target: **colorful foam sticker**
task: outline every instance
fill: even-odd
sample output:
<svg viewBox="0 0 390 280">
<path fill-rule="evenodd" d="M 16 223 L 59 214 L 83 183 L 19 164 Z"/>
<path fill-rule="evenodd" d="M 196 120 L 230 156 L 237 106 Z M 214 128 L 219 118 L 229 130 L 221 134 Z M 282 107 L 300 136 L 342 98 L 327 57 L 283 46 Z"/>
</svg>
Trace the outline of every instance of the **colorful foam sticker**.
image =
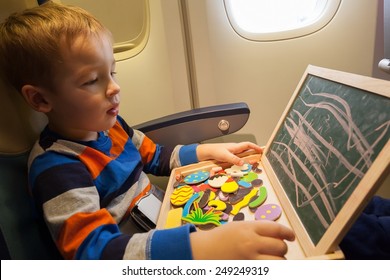
<svg viewBox="0 0 390 280">
<path fill-rule="evenodd" d="M 208 189 L 204 191 L 202 196 L 201 197 L 198 202 L 200 208 L 204 208 L 208 203 L 210 199 L 210 195 L 211 191 L 212 190 Z"/>
<path fill-rule="evenodd" d="M 177 227 L 181 225 L 181 221 L 183 208 L 180 207 L 178 208 L 171 209 L 168 213 L 168 214 L 165 226 L 166 229 L 171 228 Z"/>
<path fill-rule="evenodd" d="M 263 185 L 263 181 L 260 179 L 256 179 L 252 181 L 251 182 L 252 187 L 257 187 Z"/>
<path fill-rule="evenodd" d="M 250 202 L 249 202 L 248 206 L 252 211 L 264 203 L 267 197 L 267 192 L 266 187 L 262 186 L 263 187 L 260 187 L 256 196 L 251 198 Z"/>
<path fill-rule="evenodd" d="M 224 201 L 228 201 L 229 199 L 229 195 L 221 191 L 219 193 L 218 191 L 218 196 L 219 200 Z"/>
<path fill-rule="evenodd" d="M 245 214 L 241 212 L 237 213 L 233 218 L 233 221 L 241 221 L 245 220 Z"/>
<path fill-rule="evenodd" d="M 269 220 L 274 221 L 278 219 L 281 215 L 282 214 L 282 210 L 280 206 L 275 204 L 266 204 L 261 206 L 256 210 L 255 215 L 255 219 L 258 220 Z"/>
<path fill-rule="evenodd" d="M 230 204 L 226 204 L 226 208 L 223 212 L 229 215 L 230 213 L 233 208 L 234 207 Z"/>
<path fill-rule="evenodd" d="M 217 188 L 221 188 L 221 187 L 229 178 L 230 177 L 225 174 L 217 174 L 209 178 L 208 183 L 211 187 Z"/>
<path fill-rule="evenodd" d="M 194 191 L 192 187 L 190 186 L 182 186 L 177 188 L 173 191 L 173 192 L 170 198 L 171 203 L 176 206 L 180 206 L 185 204 L 190 198 L 193 195 Z"/>
<path fill-rule="evenodd" d="M 232 167 L 225 169 L 225 172 L 229 175 L 233 177 L 241 177 L 248 173 L 251 169 L 251 166 L 248 164 L 244 164 L 243 166 L 233 165 Z"/>
<path fill-rule="evenodd" d="M 224 173 L 223 169 L 221 169 L 223 168 L 219 166 L 217 167 L 213 167 L 210 171 L 210 177 L 213 177 L 215 174 L 220 173 Z"/>
<path fill-rule="evenodd" d="M 239 202 L 244 199 L 244 197 L 250 193 L 252 189 L 246 188 L 240 188 L 236 193 L 232 194 L 229 195 L 229 202 L 233 205 Z"/>
<path fill-rule="evenodd" d="M 217 210 L 218 210 L 222 211 L 226 209 L 226 207 L 227 207 L 225 202 L 218 200 L 212 200 L 208 202 L 208 206 L 213 207 Z"/>
<path fill-rule="evenodd" d="M 204 170 L 195 172 L 184 177 L 180 174 L 176 174 L 176 179 L 181 181 L 174 184 L 177 188 L 173 190 L 170 199 L 175 211 L 171 210 L 168 215 L 169 221 L 166 222 L 166 227 L 173 227 L 185 223 L 191 223 L 203 230 L 210 229 L 228 222 L 246 219 L 251 220 L 275 220 L 279 218 L 281 214 L 281 208 L 275 204 L 263 205 L 267 198 L 267 190 L 259 176 L 261 171 L 256 162 L 242 166 L 233 166 L 224 170 L 220 167 L 214 168 L 209 172 Z M 245 207 L 249 208 L 248 216 L 247 218 L 241 210 Z M 178 214 L 181 218 L 178 222 Z"/>
<path fill-rule="evenodd" d="M 198 171 L 188 175 L 184 178 L 184 182 L 187 184 L 197 184 L 205 181 L 209 178 L 209 174 L 211 174 L 207 171 Z"/>
<path fill-rule="evenodd" d="M 251 198 L 256 195 L 257 191 L 257 189 L 252 189 L 250 193 L 245 196 L 242 200 L 233 206 L 233 210 L 229 214 L 236 215 L 242 208 L 247 206 Z"/>
<path fill-rule="evenodd" d="M 245 188 L 249 188 L 252 187 L 252 184 L 249 182 L 243 180 L 239 180 L 238 183 L 238 185 Z"/>
<path fill-rule="evenodd" d="M 182 215 L 184 217 L 188 215 L 193 204 L 200 196 L 200 193 L 193 193 L 193 195 L 189 198 L 184 207 Z"/>
<path fill-rule="evenodd" d="M 201 183 L 199 184 L 193 184 L 191 185 L 195 192 L 205 191 L 205 190 L 209 189 L 213 192 L 217 191 L 217 189 L 210 186 L 209 184 L 205 183 Z"/>
<path fill-rule="evenodd" d="M 262 171 L 259 167 L 258 169 L 259 163 L 257 162 L 252 165 L 252 170 L 257 173 L 258 173 L 258 174 L 262 172 Z"/>
<path fill-rule="evenodd" d="M 225 193 L 232 193 L 236 192 L 239 188 L 239 186 L 236 181 L 232 180 L 225 182 L 221 187 L 221 191 Z"/>
<path fill-rule="evenodd" d="M 221 224 L 220 221 L 220 217 L 223 213 L 219 211 L 218 212 L 214 212 L 214 208 L 211 207 L 209 210 L 204 213 L 199 207 L 198 203 L 194 201 L 194 210 L 182 217 L 182 220 L 191 223 L 195 225 L 199 225 L 212 224 L 218 226 Z"/>
<path fill-rule="evenodd" d="M 251 171 L 249 172 L 245 175 L 243 176 L 242 181 L 248 182 L 249 183 L 253 181 L 254 180 L 258 179 L 258 174 L 257 174 L 254 172 Z"/>
</svg>

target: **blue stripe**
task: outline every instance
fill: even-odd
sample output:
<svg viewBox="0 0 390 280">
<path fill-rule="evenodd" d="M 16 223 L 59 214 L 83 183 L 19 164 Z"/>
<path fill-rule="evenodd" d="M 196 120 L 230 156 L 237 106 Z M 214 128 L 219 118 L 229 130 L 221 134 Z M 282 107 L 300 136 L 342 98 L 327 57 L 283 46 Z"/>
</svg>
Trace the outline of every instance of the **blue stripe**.
<svg viewBox="0 0 390 280">
<path fill-rule="evenodd" d="M 49 169 L 53 167 L 70 163 L 75 163 L 80 162 L 80 161 L 74 158 L 65 156 L 61 154 L 55 153 L 57 152 L 45 152 L 45 153 L 35 158 L 32 164 L 30 169 L 29 176 L 30 185 L 32 188 L 35 184 L 36 179 L 40 174 Z"/>
<path fill-rule="evenodd" d="M 102 254 L 101 259 L 118 260 L 122 260 L 126 249 L 126 247 L 131 237 L 130 235 L 125 235 L 123 234 L 118 237 L 111 240 L 104 249 Z"/>
<path fill-rule="evenodd" d="M 72 189 L 79 188 L 88 187 L 93 186 L 93 182 L 90 174 L 86 168 L 85 165 L 80 162 L 73 163 L 68 163 L 51 167 L 46 170 L 37 176 L 34 186 L 32 186 L 32 191 L 35 200 L 39 206 L 53 198 Z"/>
<path fill-rule="evenodd" d="M 156 230 L 152 237 L 151 244 L 150 248 L 151 248 L 150 256 L 149 257 L 153 260 L 190 260 L 193 258 L 192 253 L 190 241 L 190 233 L 196 231 L 195 225 L 188 224 L 183 226 L 175 228 L 163 230 Z"/>
<path fill-rule="evenodd" d="M 92 231 L 79 247 L 76 253 L 75 259 L 85 259 L 96 260 L 100 258 L 105 248 L 110 241 L 120 236 L 121 234 L 119 228 L 116 224 L 111 224 L 107 225 L 103 225 L 99 227 Z"/>
<path fill-rule="evenodd" d="M 157 145 L 156 146 L 156 150 L 152 160 L 145 165 L 144 169 L 146 173 L 157 174 L 158 170 L 160 167 L 160 158 L 159 156 L 161 152 L 162 148 L 161 146 Z M 169 159 L 168 160 L 169 162 Z"/>
<path fill-rule="evenodd" d="M 119 123 L 127 134 L 128 134 L 130 138 L 132 138 L 134 134 L 134 130 L 130 127 L 129 126 L 124 120 L 125 119 L 121 118 L 118 114 L 117 119 Z"/>
<path fill-rule="evenodd" d="M 181 164 L 182 165 L 186 165 L 199 162 L 196 154 L 196 149 L 198 145 L 199 144 L 192 144 L 188 145 L 182 146 L 179 152 L 179 157 Z"/>
<path fill-rule="evenodd" d="M 129 176 L 133 172 L 137 172 L 136 169 L 142 169 L 142 165 L 140 163 L 141 159 L 139 153 L 133 143 L 129 139 L 125 146 L 124 151 L 114 160 L 107 164 L 107 166 L 103 169 L 99 175 L 94 181 L 99 193 L 103 199 L 111 194 L 116 193 L 123 185 L 127 180 Z M 130 186 L 123 186 L 128 189 Z M 135 181 L 139 178 L 135 178 L 134 177 Z"/>
</svg>

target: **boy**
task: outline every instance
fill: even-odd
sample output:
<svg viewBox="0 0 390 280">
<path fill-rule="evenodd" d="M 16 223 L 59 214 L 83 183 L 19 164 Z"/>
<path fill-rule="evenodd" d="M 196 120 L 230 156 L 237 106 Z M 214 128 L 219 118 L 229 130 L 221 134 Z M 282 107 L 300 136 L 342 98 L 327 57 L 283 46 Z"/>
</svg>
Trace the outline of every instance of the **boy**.
<svg viewBox="0 0 390 280">
<path fill-rule="evenodd" d="M 277 223 L 255 222 L 237 222 L 228 224 L 207 232 L 196 231 L 194 227 L 189 225 L 167 230 L 154 230 L 144 233 L 131 234 L 128 230 L 128 224 L 133 222 L 128 215 L 137 201 L 148 193 L 158 191 L 150 182 L 145 173 L 167 176 L 172 168 L 208 159 L 213 159 L 240 165 L 244 163 L 235 154 L 251 149 L 261 153 L 261 148 L 250 142 L 221 144 L 207 144 L 180 146 L 171 149 L 154 143 L 139 131 L 133 130 L 119 115 L 119 98 L 120 88 L 115 79 L 115 65 L 110 32 L 88 13 L 79 8 L 49 3 L 9 17 L 0 27 L 0 59 L 5 78 L 17 89 L 32 108 L 47 115 L 49 122 L 31 152 L 29 163 L 29 181 L 35 204 L 42 215 L 57 246 L 63 257 L 69 259 L 244 259 L 282 259 L 288 249 L 283 239 L 294 240 L 294 235 L 291 230 Z"/>
</svg>

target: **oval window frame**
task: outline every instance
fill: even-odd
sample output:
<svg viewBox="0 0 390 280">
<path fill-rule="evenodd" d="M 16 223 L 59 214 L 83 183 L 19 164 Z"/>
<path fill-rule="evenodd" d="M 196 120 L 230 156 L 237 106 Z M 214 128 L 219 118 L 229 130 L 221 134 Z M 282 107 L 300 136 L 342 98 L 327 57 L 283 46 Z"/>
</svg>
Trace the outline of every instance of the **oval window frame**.
<svg viewBox="0 0 390 280">
<path fill-rule="evenodd" d="M 292 29 L 285 30 L 272 32 L 250 32 L 242 28 L 239 24 L 234 17 L 234 13 L 232 9 L 231 0 L 223 0 L 224 5 L 226 14 L 229 22 L 234 31 L 240 36 L 246 39 L 253 41 L 278 41 L 292 39 L 306 36 L 314 33 L 320 30 L 326 26 L 333 19 L 337 12 L 341 4 L 341 0 L 327 0 L 322 12 L 318 15 L 317 19 L 306 25 Z"/>
<path fill-rule="evenodd" d="M 144 8 L 143 24 L 142 29 L 138 36 L 128 41 L 115 43 L 113 47 L 114 51 L 114 57 L 117 62 L 123 60 L 128 59 L 137 55 L 144 49 L 148 41 L 150 33 L 150 13 L 149 0 L 144 0 L 145 10 Z"/>
<path fill-rule="evenodd" d="M 120 61 L 128 59 L 133 57 L 137 55 L 145 48 L 150 36 L 150 7 L 149 0 L 142 0 L 144 9 L 143 10 L 143 18 L 142 27 L 136 37 L 132 38 L 129 38 L 129 40 L 116 42 L 115 41 L 113 45 L 114 57 L 116 61 Z M 67 4 L 67 0 L 53 0 L 51 1 Z M 84 9 L 89 10 L 87 7 L 83 7 Z M 113 34 L 116 31 L 110 30 Z M 100 19 L 104 23 L 104 22 Z"/>
</svg>

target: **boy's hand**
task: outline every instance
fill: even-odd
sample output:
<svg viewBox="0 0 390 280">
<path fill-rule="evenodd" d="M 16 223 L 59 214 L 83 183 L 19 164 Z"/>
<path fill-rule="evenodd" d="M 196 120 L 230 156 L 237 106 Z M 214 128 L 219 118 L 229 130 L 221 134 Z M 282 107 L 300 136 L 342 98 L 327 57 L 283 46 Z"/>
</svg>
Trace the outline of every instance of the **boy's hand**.
<svg viewBox="0 0 390 280">
<path fill-rule="evenodd" d="M 287 252 L 287 245 L 284 240 L 293 241 L 295 236 L 292 230 L 276 222 L 264 221 L 238 221 L 236 222 L 231 222 L 216 228 L 209 231 L 198 231 L 190 234 L 190 240 L 194 259 L 250 259 L 254 260 L 259 259 L 284 259 L 284 256 Z"/>
<path fill-rule="evenodd" d="M 225 162 L 241 166 L 245 162 L 235 154 L 242 153 L 246 151 L 253 150 L 258 153 L 262 153 L 262 148 L 254 143 L 248 142 L 241 142 L 239 143 L 222 143 L 200 144 L 197 148 L 196 153 L 197 151 L 197 156 L 199 161 L 210 160 L 216 160 L 221 162 Z"/>
</svg>

